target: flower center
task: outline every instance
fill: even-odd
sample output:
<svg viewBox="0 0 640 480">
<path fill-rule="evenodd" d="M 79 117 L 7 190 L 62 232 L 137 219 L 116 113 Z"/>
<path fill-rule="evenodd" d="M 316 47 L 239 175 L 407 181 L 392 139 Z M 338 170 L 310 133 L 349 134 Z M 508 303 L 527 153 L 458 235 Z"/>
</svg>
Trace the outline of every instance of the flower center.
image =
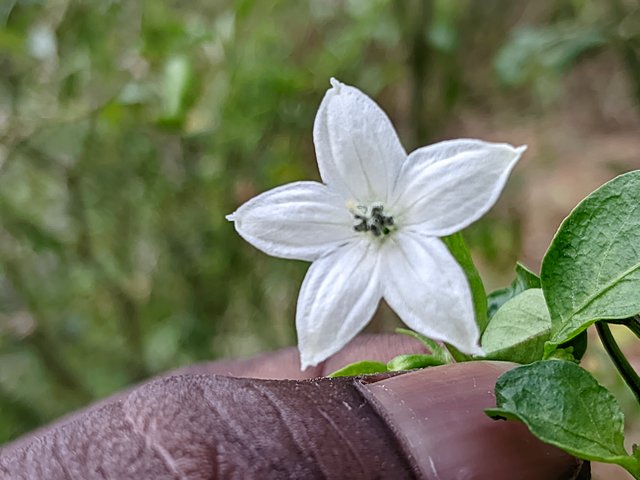
<svg viewBox="0 0 640 480">
<path fill-rule="evenodd" d="M 395 223 L 392 216 L 384 214 L 384 207 L 381 203 L 377 202 L 369 205 L 364 205 L 360 204 L 356 205 L 352 212 L 354 216 L 354 222 L 353 227 L 356 232 L 370 232 L 373 236 L 378 237 L 390 234 L 394 229 Z"/>
</svg>

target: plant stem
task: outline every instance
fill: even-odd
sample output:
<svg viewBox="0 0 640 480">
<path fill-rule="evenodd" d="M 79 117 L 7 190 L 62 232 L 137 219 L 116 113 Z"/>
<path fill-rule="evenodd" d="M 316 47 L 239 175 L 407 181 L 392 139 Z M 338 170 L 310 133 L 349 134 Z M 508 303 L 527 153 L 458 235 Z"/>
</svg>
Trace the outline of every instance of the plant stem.
<svg viewBox="0 0 640 480">
<path fill-rule="evenodd" d="M 482 279 L 474 263 L 469 249 L 461 232 L 460 232 L 441 238 L 456 261 L 461 266 L 469 284 L 471 291 L 476 320 L 481 335 L 486 328 L 489 322 L 487 313 L 488 309 L 487 300 L 487 296 Z"/>
<path fill-rule="evenodd" d="M 396 0 L 393 4 L 399 29 L 402 33 L 404 46 L 407 53 L 407 63 L 411 103 L 410 108 L 410 117 L 413 128 L 413 135 L 412 142 L 414 146 L 423 144 L 429 136 L 428 119 L 424 113 L 431 110 L 426 106 L 426 87 L 430 79 L 432 50 L 427 40 L 425 26 L 430 25 L 433 13 L 434 5 L 433 0 L 416 0 L 412 2 L 405 0 Z"/>
<path fill-rule="evenodd" d="M 640 338 L 640 315 L 636 315 L 631 317 L 619 320 L 607 320 L 607 324 L 613 324 L 626 326 L 628 328 L 638 337 Z"/>
<path fill-rule="evenodd" d="M 640 337 L 640 316 L 637 315 L 633 317 L 630 320 L 626 325 L 639 339 Z"/>
<path fill-rule="evenodd" d="M 596 329 L 604 347 L 621 375 L 640 403 L 640 378 L 631 366 L 617 344 L 613 336 L 607 323 L 601 321 L 596 323 Z"/>
<path fill-rule="evenodd" d="M 638 458 L 637 454 L 634 453 L 633 455 L 629 456 L 623 458 L 619 465 L 626 469 L 636 480 L 640 480 L 640 461 Z M 636 446 L 634 444 L 634 452 Z"/>
<path fill-rule="evenodd" d="M 622 38 L 619 34 L 615 33 L 611 35 L 611 40 L 613 47 L 617 49 L 622 59 L 627 70 L 628 77 L 633 91 L 633 95 L 636 102 L 636 107 L 640 108 L 640 55 L 637 50 L 639 45 L 637 38 Z M 618 25 L 627 17 L 632 15 L 632 10 L 625 9 L 625 3 L 621 0 L 615 0 L 610 3 L 613 14 L 613 24 Z"/>
</svg>

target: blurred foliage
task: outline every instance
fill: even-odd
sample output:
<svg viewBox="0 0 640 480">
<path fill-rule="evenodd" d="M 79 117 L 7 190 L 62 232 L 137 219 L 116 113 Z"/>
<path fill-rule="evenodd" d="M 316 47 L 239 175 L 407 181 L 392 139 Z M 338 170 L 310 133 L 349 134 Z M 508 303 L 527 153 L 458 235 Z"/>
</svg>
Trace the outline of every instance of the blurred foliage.
<svg viewBox="0 0 640 480">
<path fill-rule="evenodd" d="M 522 85 L 528 82 L 535 84 L 541 90 L 549 83 L 548 76 L 554 77 L 560 75 L 566 71 L 580 55 L 605 44 L 605 37 L 598 29 L 587 27 L 581 27 L 570 24 L 539 28 L 525 28 L 517 30 L 509 41 L 499 52 L 495 62 L 496 71 L 501 81 L 510 86 Z M 552 77 L 551 82 L 557 84 Z"/>
<path fill-rule="evenodd" d="M 314 114 L 332 75 L 375 96 L 392 116 L 408 149 L 436 138 L 454 109 L 483 94 L 485 82 L 532 90 L 567 71 L 581 55 L 606 47 L 620 52 L 640 93 L 637 68 L 638 10 L 620 2 L 554 1 L 541 8 L 536 2 L 419 0 L 334 0 L 301 2 L 282 0 L 153 1 L 149 0 L 2 0 L 0 8 L 0 442 L 154 373 L 195 361 L 254 352 L 295 343 L 294 316 L 296 293 L 306 267 L 303 263 L 271 259 L 242 242 L 224 216 L 256 193 L 288 181 L 317 178 L 311 136 Z M 509 220 L 496 246 L 488 222 L 471 231 L 472 244 L 490 258 L 498 252 L 509 252 L 502 268 L 511 270 L 518 250 L 517 219 Z M 479 58 L 495 65 L 497 73 L 473 68 Z"/>
<path fill-rule="evenodd" d="M 629 2 L 632 8 L 627 8 L 622 0 L 612 0 L 608 3 L 583 0 L 566 3 L 566 8 L 559 8 L 552 22 L 542 25 L 524 25 L 514 29 L 509 38 L 497 53 L 494 63 L 496 72 L 500 81 L 509 86 L 527 85 L 537 91 L 538 95 L 547 101 L 555 100 L 560 94 L 560 77 L 571 68 L 579 57 L 603 48 L 617 50 L 625 60 L 632 82 L 635 83 L 636 99 L 640 103 L 640 4 Z"/>
</svg>

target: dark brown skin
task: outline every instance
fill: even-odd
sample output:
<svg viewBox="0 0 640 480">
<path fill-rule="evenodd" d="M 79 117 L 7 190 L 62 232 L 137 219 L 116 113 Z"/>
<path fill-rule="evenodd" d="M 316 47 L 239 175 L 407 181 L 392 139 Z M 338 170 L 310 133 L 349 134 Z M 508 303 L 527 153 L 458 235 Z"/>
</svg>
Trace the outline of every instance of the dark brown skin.
<svg viewBox="0 0 640 480">
<path fill-rule="evenodd" d="M 336 379 L 318 378 L 299 381 L 265 379 L 319 377 L 353 361 L 365 359 L 385 361 L 400 353 L 421 352 L 424 347 L 405 335 L 360 336 L 342 352 L 313 370 L 300 373 L 296 349 L 287 349 L 251 360 L 217 362 L 189 367 L 113 397 L 0 449 L 0 479 L 126 479 L 339 478 L 351 479 L 384 478 L 488 478 L 479 476 L 483 461 L 500 462 L 500 451 L 474 456 L 473 452 L 491 443 L 522 446 L 526 451 L 518 452 L 522 463 L 512 461 L 502 477 L 494 466 L 491 478 L 521 478 L 515 471 L 528 471 L 528 478 L 573 478 L 580 465 L 575 459 L 536 440 L 518 423 L 491 421 L 481 413 L 492 393 L 486 389 L 507 366 L 485 369 L 479 361 L 465 376 L 483 384 L 481 400 L 457 401 L 466 395 L 455 388 L 458 366 L 434 369 L 402 375 Z M 449 431 L 435 442 L 431 426 L 426 425 L 423 438 L 431 438 L 429 450 L 417 455 L 432 462 L 416 462 L 416 451 L 404 435 L 410 430 L 422 439 L 421 427 L 407 415 L 407 405 L 423 409 L 426 417 L 432 414 L 447 426 L 446 416 L 459 417 L 463 410 L 475 412 L 463 422 L 467 431 L 483 435 L 461 451 L 460 470 L 449 459 L 461 440 Z M 439 410 L 430 407 L 427 392 L 438 380 L 441 393 L 448 384 L 451 394 L 438 394 Z M 437 476 L 441 464 L 456 476 Z M 409 418 L 412 429 L 401 419 Z M 436 474 L 429 470 L 435 461 Z"/>
</svg>

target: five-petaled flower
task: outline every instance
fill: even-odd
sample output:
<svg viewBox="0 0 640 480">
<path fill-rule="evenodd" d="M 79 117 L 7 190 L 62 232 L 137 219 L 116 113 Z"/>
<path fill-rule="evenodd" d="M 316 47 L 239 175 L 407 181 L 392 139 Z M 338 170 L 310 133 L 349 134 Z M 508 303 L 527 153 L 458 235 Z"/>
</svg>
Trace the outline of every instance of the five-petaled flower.
<svg viewBox="0 0 640 480">
<path fill-rule="evenodd" d="M 481 354 L 470 289 L 465 274 L 439 238 L 459 231 L 478 219 L 495 203 L 512 169 L 526 147 L 515 148 L 510 145 L 463 139 L 446 141 L 418 149 L 407 156 L 388 117 L 371 99 L 357 89 L 332 79 L 315 119 L 313 134 L 319 170 L 323 183 L 311 181 L 294 182 L 263 193 L 249 201 L 228 217 L 245 240 L 271 256 L 312 261 L 299 293 L 296 320 L 302 369 L 315 365 L 342 348 L 368 323 L 383 298 L 409 327 L 431 338 L 444 341 L 469 354 Z"/>
</svg>

